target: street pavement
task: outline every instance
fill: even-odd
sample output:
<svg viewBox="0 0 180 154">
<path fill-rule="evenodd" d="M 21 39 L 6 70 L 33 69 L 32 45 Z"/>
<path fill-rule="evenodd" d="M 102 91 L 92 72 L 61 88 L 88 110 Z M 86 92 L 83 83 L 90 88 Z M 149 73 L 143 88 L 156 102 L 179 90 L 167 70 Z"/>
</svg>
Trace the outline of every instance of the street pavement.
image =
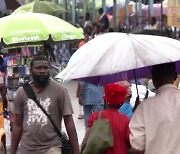
<svg viewBox="0 0 180 154">
<path fill-rule="evenodd" d="M 78 136 L 79 144 L 81 144 L 84 136 L 85 132 L 84 120 L 82 119 L 78 119 L 79 111 L 79 106 L 76 95 L 77 81 L 71 81 L 69 82 L 68 82 L 64 84 L 63 84 L 67 89 L 69 93 L 71 100 L 74 112 L 73 117 L 76 128 L 77 134 Z M 7 149 L 7 154 L 9 154 L 10 149 L 10 145 L 11 135 L 9 123 L 6 119 L 5 122 L 5 127 L 6 137 L 7 147 L 8 151 Z M 65 131 L 65 128 L 63 123 L 62 129 Z"/>
<path fill-rule="evenodd" d="M 82 119 L 78 119 L 79 111 L 79 105 L 76 95 L 77 81 L 70 81 L 64 84 L 63 85 L 67 88 L 71 99 L 74 112 L 73 116 L 77 132 L 78 136 L 79 143 L 81 144 L 84 136 L 85 132 L 84 120 Z"/>
</svg>

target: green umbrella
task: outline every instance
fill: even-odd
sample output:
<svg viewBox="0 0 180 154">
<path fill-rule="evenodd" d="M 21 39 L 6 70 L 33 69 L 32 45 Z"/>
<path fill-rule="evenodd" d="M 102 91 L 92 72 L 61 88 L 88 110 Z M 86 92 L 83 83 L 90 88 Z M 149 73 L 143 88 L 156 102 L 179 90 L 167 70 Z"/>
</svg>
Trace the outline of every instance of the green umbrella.
<svg viewBox="0 0 180 154">
<path fill-rule="evenodd" d="M 60 42 L 58 41 L 76 40 L 83 39 L 84 35 L 83 36 L 83 31 L 81 28 L 77 28 L 65 21 L 57 17 L 46 14 L 36 13 L 24 13 L 20 14 L 15 14 L 0 18 L 0 35 L 1 43 L 3 47 L 11 47 L 25 45 L 31 45 L 43 43 L 45 41 L 47 41 L 51 43 Z"/>
<path fill-rule="evenodd" d="M 52 2 L 44 1 L 33 1 L 35 2 L 31 2 L 21 6 L 14 11 L 13 13 L 23 13 L 27 12 L 42 13 L 53 15 L 59 14 L 65 12 L 65 9 L 59 5 L 56 4 Z"/>
</svg>

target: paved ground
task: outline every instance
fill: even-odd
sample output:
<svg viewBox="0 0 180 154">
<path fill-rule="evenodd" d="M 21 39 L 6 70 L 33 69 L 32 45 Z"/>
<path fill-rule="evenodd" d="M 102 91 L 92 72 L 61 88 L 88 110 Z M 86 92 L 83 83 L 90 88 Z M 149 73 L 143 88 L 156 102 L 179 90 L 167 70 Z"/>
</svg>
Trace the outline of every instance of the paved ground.
<svg viewBox="0 0 180 154">
<path fill-rule="evenodd" d="M 79 109 L 79 105 L 77 101 L 76 94 L 77 82 L 75 81 L 71 81 L 69 82 L 64 84 L 64 86 L 68 89 L 68 93 L 69 92 L 73 107 L 74 111 L 74 115 L 73 116 L 76 127 L 77 132 L 80 145 L 82 142 L 82 140 L 84 136 L 85 132 L 84 122 L 83 119 L 78 120 Z M 8 154 L 9 154 L 10 146 L 10 138 L 11 138 L 10 136 L 11 134 L 9 130 L 9 122 L 7 121 L 5 121 L 5 127 L 7 139 Z M 64 125 L 63 128 L 64 130 Z"/>
</svg>

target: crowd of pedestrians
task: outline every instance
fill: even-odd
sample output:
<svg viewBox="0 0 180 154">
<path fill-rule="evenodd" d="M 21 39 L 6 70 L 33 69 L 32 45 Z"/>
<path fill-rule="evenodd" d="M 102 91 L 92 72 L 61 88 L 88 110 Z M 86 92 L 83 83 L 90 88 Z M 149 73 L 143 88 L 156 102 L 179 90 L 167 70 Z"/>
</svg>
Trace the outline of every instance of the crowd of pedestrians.
<svg viewBox="0 0 180 154">
<path fill-rule="evenodd" d="M 129 106 L 129 100 L 132 94 L 129 82 L 125 81 L 122 81 L 109 84 L 102 87 L 96 86 L 86 83 L 79 83 L 82 89 L 79 90 L 78 97 L 86 100 L 82 103 L 86 115 L 85 119 L 86 133 L 82 145 L 85 146 L 88 139 L 87 134 L 91 134 L 91 127 L 98 116 L 98 112 L 102 112 L 101 119 L 108 119 L 112 130 L 114 143 L 113 147 L 105 149 L 105 154 L 125 154 L 130 153 L 139 154 L 143 153 L 148 154 L 171 154 L 169 153 L 177 154 L 180 152 L 179 143 L 179 132 L 177 131 L 179 114 L 178 110 L 180 107 L 178 102 L 180 95 L 178 88 L 174 84 L 177 77 L 175 63 L 167 63 L 153 66 L 152 69 L 152 80 L 156 90 L 156 96 L 146 99 L 139 104 L 133 114 L 133 108 Z M 13 110 L 14 115 L 14 122 L 12 134 L 11 153 L 14 154 L 21 139 L 21 152 L 29 154 L 34 153 L 53 154 L 60 153 L 62 144 L 52 125 L 47 118 L 33 101 L 29 99 L 23 89 L 24 88 L 19 88 L 16 97 Z M 50 63 L 44 56 L 36 56 L 31 62 L 31 73 L 34 80 L 31 85 L 40 103 L 53 119 L 58 127 L 61 128 L 61 120 L 64 119 L 66 130 L 72 144 L 74 154 L 80 154 L 80 152 L 75 125 L 72 116 L 73 112 L 70 99 L 66 89 L 54 81 L 50 80 Z M 55 89 L 59 93 L 54 93 Z M 168 142 L 170 138 L 173 142 Z M 89 104 L 83 104 L 84 102 Z M 98 111 L 98 105 L 100 107 Z"/>
<path fill-rule="evenodd" d="M 38 55 L 33 58 L 30 65 L 30 70 L 33 80 L 30 84 L 40 104 L 45 110 L 55 123 L 56 126 L 61 130 L 62 119 L 64 122 L 66 131 L 72 146 L 73 154 L 78 154 L 83 153 L 84 148 L 86 145 L 94 123 L 98 118 L 98 113 L 101 112 L 101 119 L 108 119 L 113 135 L 113 146 L 104 150 L 104 154 L 126 154 L 130 153 L 137 154 L 178 154 L 180 153 L 178 123 L 180 104 L 178 103 L 180 95 L 178 88 L 174 84 L 177 78 L 176 68 L 175 63 L 169 63 L 152 66 L 152 81 L 155 89 L 156 95 L 150 98 L 145 97 L 145 99 L 141 102 L 136 102 L 135 107 L 133 107 L 130 103 L 132 96 L 131 81 L 121 81 L 102 86 L 95 85 L 85 82 L 79 80 L 76 93 L 79 105 L 79 119 L 83 119 L 86 131 L 84 138 L 82 143 L 78 143 L 78 134 L 77 134 L 73 118 L 73 110 L 70 98 L 66 88 L 62 85 L 50 78 L 50 63 L 48 59 L 43 56 Z M 13 116 L 13 124 L 11 144 L 11 154 L 16 154 L 19 143 L 21 143 L 20 150 L 21 154 L 60 154 L 63 145 L 62 140 L 57 134 L 48 118 L 33 100 L 29 98 L 22 87 L 20 87 L 17 92 L 12 110 Z M 84 39 L 78 44 L 78 49 L 90 40 L 102 34 L 114 30 L 109 25 L 109 20 L 101 7 L 98 11 L 99 15 L 95 22 L 90 21 L 90 14 L 86 13 L 83 27 L 84 31 Z M 156 29 L 156 19 L 152 17 L 152 23 L 144 29 Z M 3 95 L 3 89 L 0 84 L 1 95 Z M 3 99 L 6 108 L 8 107 L 5 99 Z M 4 61 L 0 59 L 1 67 Z"/>
</svg>

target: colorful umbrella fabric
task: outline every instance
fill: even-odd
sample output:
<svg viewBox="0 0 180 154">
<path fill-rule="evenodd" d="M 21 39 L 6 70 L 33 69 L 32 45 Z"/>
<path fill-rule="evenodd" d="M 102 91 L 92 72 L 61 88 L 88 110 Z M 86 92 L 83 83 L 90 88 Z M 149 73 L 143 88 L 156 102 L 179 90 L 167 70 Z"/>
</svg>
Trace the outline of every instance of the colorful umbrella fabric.
<svg viewBox="0 0 180 154">
<path fill-rule="evenodd" d="M 59 5 L 56 4 L 52 2 L 44 1 L 33 1 L 35 2 L 31 2 L 21 6 L 14 11 L 13 14 L 16 13 L 34 12 L 35 13 L 43 13 L 53 15 L 60 14 L 66 11 L 65 10 L 65 9 Z"/>
<path fill-rule="evenodd" d="M 83 38 L 84 37 L 82 28 L 77 28 L 65 21 L 57 17 L 45 14 L 37 13 L 22 13 L 20 14 L 15 14 L 0 18 L 0 35 L 1 43 L 3 47 L 12 47 L 26 44 L 27 45 L 41 43 L 44 41 L 48 41 L 52 43 L 61 41 L 74 40 L 78 40 Z"/>
</svg>

